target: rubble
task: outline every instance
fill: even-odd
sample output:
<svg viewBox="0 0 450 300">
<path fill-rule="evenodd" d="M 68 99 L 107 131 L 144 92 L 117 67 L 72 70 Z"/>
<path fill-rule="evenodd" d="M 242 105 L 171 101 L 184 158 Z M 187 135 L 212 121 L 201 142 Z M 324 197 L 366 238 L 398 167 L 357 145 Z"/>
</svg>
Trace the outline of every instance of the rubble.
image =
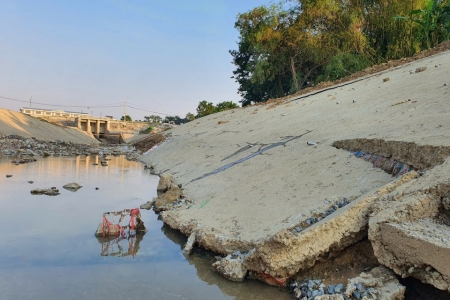
<svg viewBox="0 0 450 300">
<path fill-rule="evenodd" d="M 439 289 L 450 292 L 450 232 L 448 210 L 448 198 L 450 194 L 450 160 L 429 171 L 425 174 L 405 185 L 400 192 L 387 194 L 377 203 L 373 207 L 369 219 L 369 238 L 373 246 L 374 253 L 380 263 L 390 268 L 396 273 L 404 278 L 409 277 L 414 277 Z"/>
<path fill-rule="evenodd" d="M 71 142 L 59 141 L 43 141 L 32 138 L 26 138 L 16 135 L 11 135 L 0 138 L 0 153 L 4 155 L 14 157 L 13 163 L 17 165 L 36 161 L 38 157 L 60 156 L 99 155 L 101 156 L 101 165 L 106 166 L 108 158 L 105 155 L 109 154 L 113 156 L 125 155 L 127 159 L 135 161 L 139 153 L 137 153 L 135 147 L 129 146 L 108 146 L 96 144 L 86 145 L 88 144 L 76 144 Z"/>
<path fill-rule="evenodd" d="M 197 235 L 194 231 L 189 237 L 183 249 L 183 253 L 186 255 L 189 255 L 191 252 L 196 241 L 196 237 Z"/>
<path fill-rule="evenodd" d="M 230 254 L 225 257 L 220 259 L 212 265 L 213 269 L 220 274 L 231 281 L 235 281 L 239 282 L 244 280 L 248 272 L 243 263 L 244 259 L 249 254 L 242 254 L 239 252 L 235 252 L 237 253 Z"/>
<path fill-rule="evenodd" d="M 121 211 L 115 212 L 105 212 L 102 216 L 102 220 L 99 225 L 94 235 L 98 237 L 116 236 L 126 238 L 130 236 L 133 236 L 139 233 L 143 233 L 147 232 L 141 217 L 139 209 L 135 208 L 133 209 L 125 209 Z M 114 220 L 117 216 L 118 220 Z"/>
<path fill-rule="evenodd" d="M 322 300 L 359 299 L 368 300 L 372 299 L 383 300 L 400 300 L 404 299 L 405 287 L 400 284 L 391 270 L 381 266 L 373 269 L 369 272 L 363 272 L 357 277 L 349 279 L 346 287 L 342 284 L 324 284 L 321 279 L 311 279 L 300 282 L 294 282 L 290 285 L 290 289 L 296 299 L 309 300 Z"/>
<path fill-rule="evenodd" d="M 140 206 L 140 209 L 144 209 L 149 210 L 153 207 L 154 203 L 155 200 L 150 200 L 152 201 L 148 201 Z"/>
</svg>

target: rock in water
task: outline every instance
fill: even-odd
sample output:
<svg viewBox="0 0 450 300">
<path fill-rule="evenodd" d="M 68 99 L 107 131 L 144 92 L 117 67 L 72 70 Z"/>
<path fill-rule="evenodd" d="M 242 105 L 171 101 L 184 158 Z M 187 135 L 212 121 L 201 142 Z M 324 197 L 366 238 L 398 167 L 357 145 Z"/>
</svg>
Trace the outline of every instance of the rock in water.
<svg viewBox="0 0 450 300">
<path fill-rule="evenodd" d="M 66 190 L 74 191 L 74 192 L 81 188 L 82 186 L 81 187 L 78 183 L 72 182 L 74 183 L 69 183 L 63 186 L 63 188 L 68 189 Z"/>
<path fill-rule="evenodd" d="M 55 196 L 60 194 L 58 189 L 57 189 L 53 187 L 52 188 L 46 189 L 39 189 L 39 188 L 31 190 L 31 194 L 36 195 L 44 195 Z"/>
</svg>

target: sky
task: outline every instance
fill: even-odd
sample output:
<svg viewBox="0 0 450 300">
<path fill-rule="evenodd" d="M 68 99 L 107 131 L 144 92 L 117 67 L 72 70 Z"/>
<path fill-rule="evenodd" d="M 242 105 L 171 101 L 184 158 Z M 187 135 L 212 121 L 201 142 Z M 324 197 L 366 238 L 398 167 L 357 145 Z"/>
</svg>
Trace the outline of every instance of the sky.
<svg viewBox="0 0 450 300">
<path fill-rule="evenodd" d="M 188 111 L 195 114 L 198 103 L 203 100 L 216 104 L 223 101 L 239 102 L 240 98 L 237 93 L 238 85 L 230 78 L 235 67 L 228 50 L 237 49 L 238 33 L 234 26 L 237 14 L 245 12 L 257 6 L 269 4 L 270 0 L 199 0 L 195 1 L 159 0 L 79 0 L 75 1 L 23 0 L 1 0 L 0 6 L 0 98 L 0 107 L 17 111 L 22 107 L 29 107 L 30 97 L 32 107 L 87 112 L 97 116 L 111 115 L 119 119 L 123 114 L 125 101 L 127 112 L 133 119 L 140 119 L 151 114 L 185 116 Z"/>
</svg>

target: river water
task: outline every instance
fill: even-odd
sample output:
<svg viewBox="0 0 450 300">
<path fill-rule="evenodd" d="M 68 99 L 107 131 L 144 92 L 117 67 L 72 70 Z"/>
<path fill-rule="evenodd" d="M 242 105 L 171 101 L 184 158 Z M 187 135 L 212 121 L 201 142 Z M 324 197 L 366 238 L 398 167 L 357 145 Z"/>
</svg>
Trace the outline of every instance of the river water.
<svg viewBox="0 0 450 300">
<path fill-rule="evenodd" d="M 164 225 L 152 211 L 141 210 L 142 218 L 148 231 L 143 237 L 117 242 L 98 239 L 93 235 L 101 220 L 102 213 L 137 207 L 156 196 L 156 188 L 159 178 L 145 171 L 140 163 L 127 161 L 124 157 L 113 157 L 108 167 L 92 166 L 93 161 L 98 163 L 98 157 L 54 158 L 40 159 L 36 162 L 16 166 L 11 163 L 12 157 L 0 156 L 0 226 L 2 230 L 0 242 L 0 299 L 221 299 L 267 299 L 284 300 L 293 298 L 279 289 L 251 280 L 240 283 L 228 281 L 210 269 L 214 259 L 214 254 L 198 249 L 188 257 L 184 257 L 181 250 L 187 240 L 184 235 Z M 57 187 L 61 194 L 57 196 L 30 195 L 32 188 L 46 188 Z M 83 186 L 80 190 L 73 192 L 63 189 L 63 184 L 76 182 Z M 7 174 L 14 175 L 6 179 Z"/>
</svg>

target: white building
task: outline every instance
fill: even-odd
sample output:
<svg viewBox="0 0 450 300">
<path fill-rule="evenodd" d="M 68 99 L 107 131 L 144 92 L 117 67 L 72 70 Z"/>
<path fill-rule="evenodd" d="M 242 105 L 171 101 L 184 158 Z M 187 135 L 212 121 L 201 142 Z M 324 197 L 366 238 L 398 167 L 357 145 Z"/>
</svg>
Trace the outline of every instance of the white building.
<svg viewBox="0 0 450 300">
<path fill-rule="evenodd" d="M 61 110 L 44 109 L 36 108 L 27 108 L 23 107 L 19 109 L 21 113 L 37 117 L 67 117 L 72 118 L 82 117 L 84 118 L 89 117 L 91 116 L 87 113 L 79 112 L 73 112 Z"/>
</svg>

